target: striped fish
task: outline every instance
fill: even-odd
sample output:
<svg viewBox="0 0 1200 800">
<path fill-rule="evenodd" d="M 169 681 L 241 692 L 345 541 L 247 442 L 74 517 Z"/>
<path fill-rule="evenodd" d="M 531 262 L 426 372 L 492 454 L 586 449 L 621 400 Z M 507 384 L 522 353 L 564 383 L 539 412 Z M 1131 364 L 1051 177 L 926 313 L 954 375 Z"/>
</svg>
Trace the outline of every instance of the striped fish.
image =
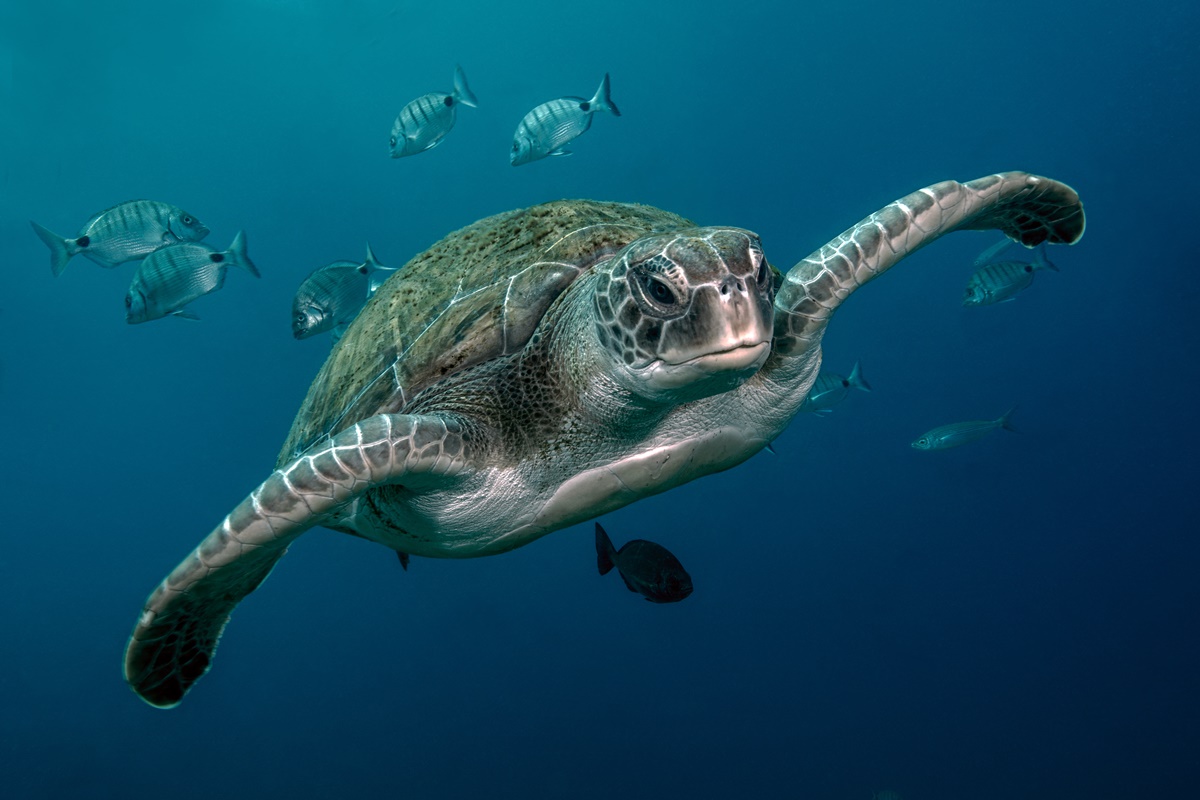
<svg viewBox="0 0 1200 800">
<path fill-rule="evenodd" d="M 948 449 L 973 442 L 998 429 L 1015 431 L 1010 421 L 1015 408 L 1013 407 L 1001 417 L 993 420 L 982 420 L 959 422 L 938 427 L 929 431 L 911 443 L 912 448 L 928 451 Z"/>
<path fill-rule="evenodd" d="M 526 114 L 519 124 L 515 133 L 510 156 L 511 165 L 517 166 L 547 157 L 569 155 L 570 151 L 563 150 L 562 146 L 589 130 L 594 112 L 605 111 L 620 117 L 620 112 L 611 99 L 609 75 L 606 73 L 594 97 L 589 100 L 572 96 L 562 97 L 539 105 Z"/>
<path fill-rule="evenodd" d="M 381 282 L 379 272 L 385 277 L 395 270 L 381 266 L 368 243 L 365 262 L 337 261 L 314 270 L 301 284 L 293 300 L 292 328 L 295 339 L 305 339 L 323 332 L 345 327 L 358 313 L 372 292 L 372 284 L 377 288 Z"/>
<path fill-rule="evenodd" d="M 112 268 L 122 263 L 140 259 L 165 246 L 184 241 L 200 241 L 210 230 L 193 215 L 170 204 L 149 200 L 134 200 L 119 204 L 96 214 L 87 221 L 76 236 L 71 238 L 62 237 L 31 220 L 34 231 L 51 251 L 51 270 L 56 277 L 63 271 L 71 258 L 79 253 L 103 267 Z"/>
<path fill-rule="evenodd" d="M 821 370 L 808 395 L 799 409 L 821 415 L 828 415 L 834 407 L 844 400 L 851 388 L 867 392 L 873 391 L 862 375 L 860 363 L 856 361 L 849 376 L 845 377 L 838 374 Z"/>
<path fill-rule="evenodd" d="M 391 158 L 397 158 L 413 155 L 435 147 L 452 129 L 456 121 L 456 109 L 459 104 L 477 108 L 477 99 L 468 87 L 462 67 L 456 65 L 454 80 L 454 91 L 450 93 L 430 93 L 420 96 L 403 107 L 394 122 L 389 142 Z"/>
<path fill-rule="evenodd" d="M 127 323 L 135 324 L 171 315 L 192 319 L 199 318 L 183 309 L 187 304 L 200 297 L 221 288 L 228 266 L 239 266 L 259 278 L 260 273 L 248 256 L 244 233 L 239 231 L 229 248 L 222 252 L 202 243 L 193 242 L 178 243 L 154 252 L 142 262 L 134 276 L 125 301 Z"/>
<path fill-rule="evenodd" d="M 968 281 L 962 305 L 970 307 L 987 305 L 1010 301 L 1021 291 L 1030 286 L 1037 271 L 1044 269 L 1058 271 L 1057 267 L 1046 258 L 1043 245 L 1035 251 L 1034 262 L 1009 261 L 987 264 L 976 271 Z"/>
</svg>

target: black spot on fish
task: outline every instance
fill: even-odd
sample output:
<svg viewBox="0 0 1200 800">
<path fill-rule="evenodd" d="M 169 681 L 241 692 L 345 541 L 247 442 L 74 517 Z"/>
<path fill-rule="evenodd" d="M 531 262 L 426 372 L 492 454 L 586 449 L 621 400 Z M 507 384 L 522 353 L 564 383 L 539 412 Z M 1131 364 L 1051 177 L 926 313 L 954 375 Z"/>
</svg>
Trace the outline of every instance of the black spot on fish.
<svg viewBox="0 0 1200 800">
<path fill-rule="evenodd" d="M 848 388 L 850 385 L 848 379 L 843 378 L 841 382 L 842 386 Z"/>
<path fill-rule="evenodd" d="M 580 109 L 585 112 L 590 110 L 590 102 L 586 101 L 580 103 Z"/>
<path fill-rule="evenodd" d="M 224 262 L 225 258 L 224 254 L 220 253 L 211 253 L 209 257 L 213 263 L 219 263 Z"/>
<path fill-rule="evenodd" d="M 80 237 L 76 239 L 77 246 L 82 247 L 88 247 L 90 244 L 90 237 L 85 235 Z"/>
<path fill-rule="evenodd" d="M 1032 265 L 1028 264 L 1024 266 L 1024 271 L 1028 273 L 1032 272 L 1034 270 L 1033 269 Z"/>
<path fill-rule="evenodd" d="M 444 100 L 444 104 L 448 107 L 453 106 L 454 102 L 453 97 L 447 96 Z"/>
</svg>

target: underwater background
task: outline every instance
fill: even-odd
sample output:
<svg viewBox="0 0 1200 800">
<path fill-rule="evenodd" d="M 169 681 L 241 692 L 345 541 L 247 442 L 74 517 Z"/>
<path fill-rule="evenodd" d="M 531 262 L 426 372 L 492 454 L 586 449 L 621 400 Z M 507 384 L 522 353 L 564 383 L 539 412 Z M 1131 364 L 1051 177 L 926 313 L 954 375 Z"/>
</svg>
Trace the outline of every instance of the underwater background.
<svg viewBox="0 0 1200 800">
<path fill-rule="evenodd" d="M 763 797 L 866 800 L 886 788 L 908 799 L 1184 797 L 1200 786 L 1196 387 L 1198 8 L 1193 2 L 785 2 L 427 3 L 240 0 L 194 3 L 10 1 L 0 4 L 0 260 L 5 278 L 0 362 L 5 528 L 0 559 L 0 797 Z M 464 561 L 414 559 L 407 573 L 384 547 L 319 529 L 300 539 L 267 583 L 236 610 L 210 673 L 176 710 L 153 710 L 124 685 L 121 653 L 146 595 L 270 470 L 301 399 L 331 346 L 327 335 L 296 342 L 289 329 L 291 294 L 312 268 L 373 250 L 395 268 L 449 232 L 493 213 L 567 196 L 650 203 L 704 223 L 750 227 L 783 270 L 867 214 L 922 185 L 1016 169 L 1054 177 L 1080 191 L 1090 224 L 1080 245 L 1050 251 L 1057 266 L 1010 304 L 962 308 L 963 286 L 994 233 L 958 232 L 919 252 L 842 307 L 824 339 L 825 367 L 846 375 L 857 359 L 874 392 L 854 392 L 826 418 L 800 413 L 769 454 L 602 517 L 616 544 L 642 537 L 667 546 L 691 572 L 696 592 L 682 603 L 653 606 L 597 572 L 592 523 L 573 526 L 504 556 Z M 201 216 L 222 249 L 243 228 L 261 281 L 235 270 L 222 289 L 189 307 L 202 318 L 126 325 L 122 300 L 136 264 L 105 270 L 78 256 L 57 280 L 29 219 L 69 235 L 100 209 L 138 197 L 169 201 Z M 513 168 L 506 157 L 515 125 L 532 106 L 560 95 L 590 96 L 606 71 L 622 117 L 603 116 L 560 157 Z M 479 99 L 436 150 L 391 161 L 386 137 L 400 107 L 424 92 L 450 90 L 458 62 Z M 908 443 L 937 424 L 998 416 L 1015 404 L 1015 428 L 953 451 L 917 452 Z"/>
</svg>

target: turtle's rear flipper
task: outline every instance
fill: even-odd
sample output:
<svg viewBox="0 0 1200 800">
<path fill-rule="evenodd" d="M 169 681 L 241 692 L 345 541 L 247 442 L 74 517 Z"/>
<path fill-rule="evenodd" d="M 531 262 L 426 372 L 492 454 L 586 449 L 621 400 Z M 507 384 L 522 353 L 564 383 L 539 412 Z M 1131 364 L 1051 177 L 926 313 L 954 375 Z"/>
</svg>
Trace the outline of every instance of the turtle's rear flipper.
<svg viewBox="0 0 1200 800">
<path fill-rule="evenodd" d="M 432 478 L 459 473 L 470 464 L 472 449 L 457 419 L 414 415 L 378 415 L 362 421 L 275 472 L 246 499 L 150 594 L 125 653 L 125 677 L 134 690 L 151 705 L 167 708 L 177 705 L 192 685 L 209 669 L 216 645 L 234 607 L 265 579 L 293 540 L 341 506 L 370 489 L 420 472 Z"/>
</svg>

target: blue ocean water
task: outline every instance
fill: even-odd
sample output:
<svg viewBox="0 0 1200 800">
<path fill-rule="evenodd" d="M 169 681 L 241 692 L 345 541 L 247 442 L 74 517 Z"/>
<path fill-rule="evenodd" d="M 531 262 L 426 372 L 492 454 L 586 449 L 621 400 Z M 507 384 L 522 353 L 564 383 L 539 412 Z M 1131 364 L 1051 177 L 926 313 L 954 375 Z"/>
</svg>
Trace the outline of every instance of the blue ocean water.
<svg viewBox="0 0 1200 800">
<path fill-rule="evenodd" d="M 764 797 L 865 800 L 884 788 L 910 799 L 1182 797 L 1200 784 L 1196 387 L 1197 62 L 1192 44 L 1200 13 L 1186 2 L 864 2 L 852 4 L 624 2 L 585 5 L 234 0 L 199 3 L 0 3 L 0 244 L 7 287 L 0 308 L 8 342 L 0 355 L 5 543 L 0 563 L 0 797 Z M 974 310 L 959 305 L 973 257 L 995 237 L 959 232 L 916 254 L 845 304 L 825 337 L 825 365 L 844 374 L 858 358 L 875 392 L 853 394 L 827 419 L 801 414 L 769 454 L 603 517 L 613 539 L 652 538 L 681 558 L 697 587 L 684 603 L 652 606 L 597 573 L 590 522 L 502 556 L 468 561 L 415 560 L 406 573 L 383 547 L 318 529 L 299 540 L 268 582 L 237 609 L 210 673 L 177 709 L 159 712 L 138 700 L 121 679 L 122 649 L 146 594 L 267 473 L 329 341 L 291 339 L 290 295 L 314 266 L 361 255 L 368 239 L 385 265 L 398 266 L 449 231 L 495 212 L 568 196 L 653 203 L 698 221 L 757 230 L 773 263 L 786 268 L 865 215 L 922 185 L 1014 168 L 1055 177 L 1080 191 L 1090 220 L 1086 236 L 1013 303 Z M 55 280 L 28 219 L 69 234 L 94 212 L 138 196 L 166 200 L 201 215 L 221 247 L 243 228 L 262 280 L 239 273 L 191 308 L 203 319 L 126 325 L 121 303 L 135 264 L 106 271 L 79 257 Z M 562 94 L 590 95 L 606 71 L 622 117 L 600 117 L 566 157 L 511 168 L 506 157 L 514 126 L 531 106 Z M 399 107 L 423 92 L 447 90 L 461 62 L 480 101 L 436 150 L 390 161 L 386 137 Z M 908 442 L 945 421 L 997 416 L 1016 403 L 1018 429 L 944 454 L 915 452 Z"/>
</svg>

